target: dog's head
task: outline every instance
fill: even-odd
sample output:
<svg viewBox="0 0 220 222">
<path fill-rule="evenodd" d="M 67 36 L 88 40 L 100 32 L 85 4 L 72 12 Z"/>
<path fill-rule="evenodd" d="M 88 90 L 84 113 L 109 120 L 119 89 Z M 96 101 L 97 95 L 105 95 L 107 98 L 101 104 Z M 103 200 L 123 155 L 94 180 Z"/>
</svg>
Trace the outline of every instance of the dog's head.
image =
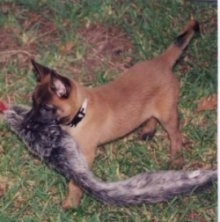
<svg viewBox="0 0 220 222">
<path fill-rule="evenodd" d="M 68 124 L 77 110 L 76 98 L 76 90 L 73 83 L 67 78 L 59 74 L 54 70 L 44 66 L 32 60 L 33 70 L 35 74 L 36 80 L 36 86 L 32 95 L 33 107 L 31 113 L 37 118 L 42 112 L 46 114 L 46 116 L 50 115 L 57 119 L 59 123 Z"/>
</svg>

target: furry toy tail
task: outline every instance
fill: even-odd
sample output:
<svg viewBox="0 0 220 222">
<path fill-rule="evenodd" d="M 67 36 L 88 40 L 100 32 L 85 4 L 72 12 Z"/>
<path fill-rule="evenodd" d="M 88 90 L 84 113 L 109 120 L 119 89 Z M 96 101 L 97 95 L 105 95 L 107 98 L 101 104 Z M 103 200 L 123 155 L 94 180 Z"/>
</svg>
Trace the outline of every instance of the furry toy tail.
<svg viewBox="0 0 220 222">
<path fill-rule="evenodd" d="M 217 172 L 213 170 L 179 171 L 169 171 L 147 172 L 138 175 L 126 180 L 117 182 L 102 182 L 94 177 L 88 168 L 83 156 L 80 151 L 75 141 L 65 132 L 58 126 L 55 120 L 51 120 L 47 123 L 37 122 L 29 117 L 28 121 L 24 121 L 27 115 L 27 109 L 19 107 L 13 107 L 6 111 L 5 112 L 5 117 L 7 122 L 11 128 L 23 141 L 27 146 L 30 152 L 36 155 L 41 159 L 45 161 L 48 166 L 56 170 L 68 179 L 71 179 L 77 183 L 80 187 L 99 200 L 107 203 L 122 206 L 145 203 L 153 203 L 162 202 L 181 194 L 191 193 L 199 188 L 203 188 L 210 184 L 217 179 Z"/>
</svg>

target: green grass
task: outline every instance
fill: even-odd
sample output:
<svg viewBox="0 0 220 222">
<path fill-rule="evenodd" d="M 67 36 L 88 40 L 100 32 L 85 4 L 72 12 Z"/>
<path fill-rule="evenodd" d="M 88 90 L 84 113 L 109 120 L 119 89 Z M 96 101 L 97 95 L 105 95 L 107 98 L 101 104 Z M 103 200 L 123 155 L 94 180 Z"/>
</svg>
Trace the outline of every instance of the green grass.
<svg viewBox="0 0 220 222">
<path fill-rule="evenodd" d="M 34 55 L 37 60 L 76 80 L 90 87 L 103 84 L 117 77 L 120 72 L 117 64 L 124 65 L 129 57 L 130 64 L 158 55 L 173 41 L 191 15 L 201 22 L 201 35 L 193 40 L 175 68 L 175 74 L 179 80 L 181 87 L 180 91 L 179 110 L 183 134 L 189 145 L 184 147 L 185 169 L 206 168 L 216 168 L 216 141 L 217 129 L 216 110 L 211 110 L 197 113 L 195 109 L 200 99 L 216 93 L 217 89 L 217 33 L 216 29 L 217 14 L 216 9 L 208 5 L 187 1 L 183 4 L 179 0 L 149 1 L 139 0 L 131 1 L 102 0 L 65 1 L 51 0 L 45 1 L 9 0 L 0 2 L 0 67 L 0 99 L 15 104 L 30 104 L 32 91 L 35 83 L 28 57 L 24 54 L 20 54 L 17 50 L 23 50 Z M 27 152 L 25 147 L 9 129 L 1 118 L 0 121 L 0 221 L 50 222 L 69 221 L 81 222 L 130 221 L 217 221 L 216 215 L 217 200 L 216 187 L 212 188 L 201 194 L 188 197 L 178 197 L 165 203 L 124 208 L 105 205 L 97 201 L 88 195 L 84 195 L 81 206 L 77 209 L 73 209 L 65 212 L 60 207 L 61 200 L 65 197 L 66 189 L 66 183 L 64 178 L 51 170 Z M 126 178 L 147 170 L 168 169 L 168 140 L 166 134 L 159 126 L 158 131 L 152 141 L 146 142 L 139 140 L 136 132 L 125 138 L 99 148 L 93 170 L 96 175 L 105 180 L 117 180 Z M 90 34 L 86 28 L 96 25 L 109 29 L 113 27 L 120 32 L 125 33 L 126 42 L 118 43 L 120 47 L 128 41 L 132 46 L 129 50 L 124 50 L 120 56 L 113 60 L 112 51 L 105 53 L 99 53 L 97 45 L 93 43 L 95 33 Z M 69 48 L 61 49 L 69 44 Z"/>
</svg>

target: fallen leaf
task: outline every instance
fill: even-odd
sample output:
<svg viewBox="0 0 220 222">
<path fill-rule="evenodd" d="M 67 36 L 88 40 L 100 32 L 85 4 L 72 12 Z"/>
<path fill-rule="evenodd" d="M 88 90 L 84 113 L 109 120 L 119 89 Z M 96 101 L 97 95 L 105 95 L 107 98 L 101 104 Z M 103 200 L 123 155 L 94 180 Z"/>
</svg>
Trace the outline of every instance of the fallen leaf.
<svg viewBox="0 0 220 222">
<path fill-rule="evenodd" d="M 2 102 L 0 100 L 0 112 L 2 112 L 6 110 L 7 110 L 7 106 Z"/>
<path fill-rule="evenodd" d="M 187 221 L 196 221 L 205 222 L 206 220 L 200 215 L 196 212 L 191 212 L 187 217 Z"/>
<path fill-rule="evenodd" d="M 71 52 L 73 47 L 74 47 L 74 43 L 70 41 L 71 42 L 66 42 L 65 44 L 60 46 L 59 49 L 62 54 L 66 54 Z"/>
<path fill-rule="evenodd" d="M 1 144 L 0 147 L 0 155 L 3 154 L 4 154 L 4 150 Z"/>
<path fill-rule="evenodd" d="M 198 103 L 196 108 L 196 112 L 198 112 L 208 110 L 212 110 L 216 109 L 217 105 L 217 95 L 215 94 L 212 95 L 207 97 L 202 98 Z"/>
<path fill-rule="evenodd" d="M 4 196 L 4 195 L 7 191 L 9 184 L 8 178 L 4 177 L 0 177 L 0 197 Z"/>
</svg>

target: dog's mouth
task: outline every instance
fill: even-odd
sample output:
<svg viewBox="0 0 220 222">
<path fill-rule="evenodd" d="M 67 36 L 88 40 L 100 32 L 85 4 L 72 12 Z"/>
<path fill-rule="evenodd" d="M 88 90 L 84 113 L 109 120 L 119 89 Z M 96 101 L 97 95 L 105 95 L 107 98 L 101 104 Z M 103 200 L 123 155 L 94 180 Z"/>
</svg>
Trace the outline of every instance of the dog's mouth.
<svg viewBox="0 0 220 222">
<path fill-rule="evenodd" d="M 72 119 L 70 118 L 72 117 L 67 116 L 65 117 L 58 117 L 56 118 L 59 125 L 60 124 L 65 125 L 69 125 Z"/>
<path fill-rule="evenodd" d="M 46 105 L 47 106 L 43 105 L 41 106 L 37 106 L 39 107 L 33 106 L 31 109 L 26 115 L 25 122 L 30 122 L 28 123 L 35 122 L 44 123 L 57 122 L 56 109 L 54 107 Z"/>
</svg>

